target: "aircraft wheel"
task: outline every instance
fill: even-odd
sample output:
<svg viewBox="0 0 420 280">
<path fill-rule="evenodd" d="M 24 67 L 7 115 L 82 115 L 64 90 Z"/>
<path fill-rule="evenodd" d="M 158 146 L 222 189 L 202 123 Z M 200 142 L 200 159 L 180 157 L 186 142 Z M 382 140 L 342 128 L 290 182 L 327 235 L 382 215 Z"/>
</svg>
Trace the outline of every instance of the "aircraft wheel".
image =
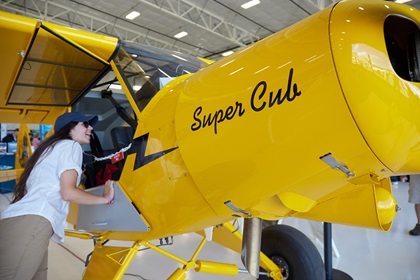
<svg viewBox="0 0 420 280">
<path fill-rule="evenodd" d="M 262 232 L 261 251 L 277 264 L 282 270 L 283 277 L 288 280 L 325 280 L 325 270 L 322 258 L 312 241 L 301 232 L 295 228 L 285 225 L 276 225 L 265 228 Z M 258 279 L 271 279 L 267 276 L 261 275 Z"/>
</svg>

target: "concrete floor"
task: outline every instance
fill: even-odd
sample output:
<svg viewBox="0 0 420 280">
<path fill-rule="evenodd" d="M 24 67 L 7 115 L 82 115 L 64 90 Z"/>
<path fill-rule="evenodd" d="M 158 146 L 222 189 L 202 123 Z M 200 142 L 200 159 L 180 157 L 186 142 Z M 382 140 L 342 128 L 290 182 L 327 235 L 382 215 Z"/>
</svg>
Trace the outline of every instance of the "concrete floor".
<svg viewBox="0 0 420 280">
<path fill-rule="evenodd" d="M 415 225 L 416 219 L 413 205 L 407 203 L 408 196 L 407 191 L 408 187 L 407 183 L 393 183 L 393 191 L 399 205 L 402 209 L 396 216 L 392 229 L 387 233 L 376 230 L 333 224 L 332 227 L 333 239 L 336 249 L 333 259 L 333 267 L 346 273 L 356 280 L 377 280 L 382 279 L 405 280 L 420 280 L 420 236 L 416 237 L 408 235 L 408 231 Z M 51 242 L 49 248 L 49 280 L 69 280 L 82 279 L 85 268 L 84 263 L 86 257 L 93 249 L 93 241 L 67 237 L 63 246 Z M 123 278 L 124 280 L 135 279 L 159 280 L 167 279 L 180 264 L 151 250 L 143 250 L 138 253 Z M 200 259 L 232 263 L 243 269 L 240 255 L 213 242 L 207 242 L 199 256 Z M 177 256 L 188 260 L 201 240 L 201 236 L 193 233 L 175 236 L 173 245 L 163 247 Z M 309 237 L 323 256 L 322 231 L 322 224 L 301 219 L 287 218 L 282 222 L 300 229 Z M 189 271 L 186 279 L 215 280 L 248 280 L 255 279 L 246 274 L 239 274 L 235 277 L 206 274 Z M 0 194 L 0 210 L 10 202 L 11 194 Z M 118 245 L 131 245 L 125 242 L 116 242 L 108 244 Z"/>
</svg>

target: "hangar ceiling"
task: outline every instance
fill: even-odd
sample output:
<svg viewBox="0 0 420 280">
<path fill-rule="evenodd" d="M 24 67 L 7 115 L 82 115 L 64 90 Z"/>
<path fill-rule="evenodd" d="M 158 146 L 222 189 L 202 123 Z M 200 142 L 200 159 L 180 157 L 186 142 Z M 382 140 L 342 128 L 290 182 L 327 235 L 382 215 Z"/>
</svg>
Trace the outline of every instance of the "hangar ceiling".
<svg viewBox="0 0 420 280">
<path fill-rule="evenodd" d="M 260 4 L 245 10 L 240 6 L 249 0 L 1 0 L 0 5 L 0 10 L 23 15 L 93 32 L 116 36 L 123 40 L 139 42 L 145 44 L 173 50 L 210 59 L 218 59 L 224 52 L 237 49 L 268 36 L 297 22 L 337 1 L 338 0 L 260 0 Z M 136 11 L 141 14 L 132 21 L 124 17 L 132 11 Z M 420 0 L 414 0 L 406 3 L 420 9 Z M 184 30 L 188 35 L 179 39 L 174 38 L 174 35 Z"/>
</svg>

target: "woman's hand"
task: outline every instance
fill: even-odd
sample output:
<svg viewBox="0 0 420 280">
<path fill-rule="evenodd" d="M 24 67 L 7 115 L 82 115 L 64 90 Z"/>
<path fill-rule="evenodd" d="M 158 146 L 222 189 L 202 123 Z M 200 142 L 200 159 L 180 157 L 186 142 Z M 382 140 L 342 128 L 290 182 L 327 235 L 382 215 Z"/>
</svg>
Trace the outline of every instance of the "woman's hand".
<svg viewBox="0 0 420 280">
<path fill-rule="evenodd" d="M 112 180 L 108 180 L 105 182 L 103 196 L 104 197 L 108 199 L 108 203 L 106 204 L 112 204 L 114 200 L 114 186 L 113 188 L 114 181 Z"/>
</svg>

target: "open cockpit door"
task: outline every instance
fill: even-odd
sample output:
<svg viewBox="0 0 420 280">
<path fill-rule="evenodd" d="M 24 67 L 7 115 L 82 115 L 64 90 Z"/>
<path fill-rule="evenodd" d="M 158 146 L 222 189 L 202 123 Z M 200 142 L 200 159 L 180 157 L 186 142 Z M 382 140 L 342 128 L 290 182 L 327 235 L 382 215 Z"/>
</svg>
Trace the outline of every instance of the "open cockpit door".
<svg viewBox="0 0 420 280">
<path fill-rule="evenodd" d="M 93 36 L 85 36 L 85 32 L 60 26 L 50 23 L 45 23 L 21 17 L 0 12 L 0 31 L 3 36 L 9 36 L 14 40 L 8 40 L 6 44 L 0 44 L 0 56 L 2 63 L 2 68 L 0 72 L 0 115 L 2 122 L 53 123 L 56 117 L 73 105 L 80 97 L 87 93 L 96 82 L 110 70 L 109 62 L 112 58 L 113 54 L 117 52 L 119 44 L 118 39 L 101 35 Z"/>
</svg>

